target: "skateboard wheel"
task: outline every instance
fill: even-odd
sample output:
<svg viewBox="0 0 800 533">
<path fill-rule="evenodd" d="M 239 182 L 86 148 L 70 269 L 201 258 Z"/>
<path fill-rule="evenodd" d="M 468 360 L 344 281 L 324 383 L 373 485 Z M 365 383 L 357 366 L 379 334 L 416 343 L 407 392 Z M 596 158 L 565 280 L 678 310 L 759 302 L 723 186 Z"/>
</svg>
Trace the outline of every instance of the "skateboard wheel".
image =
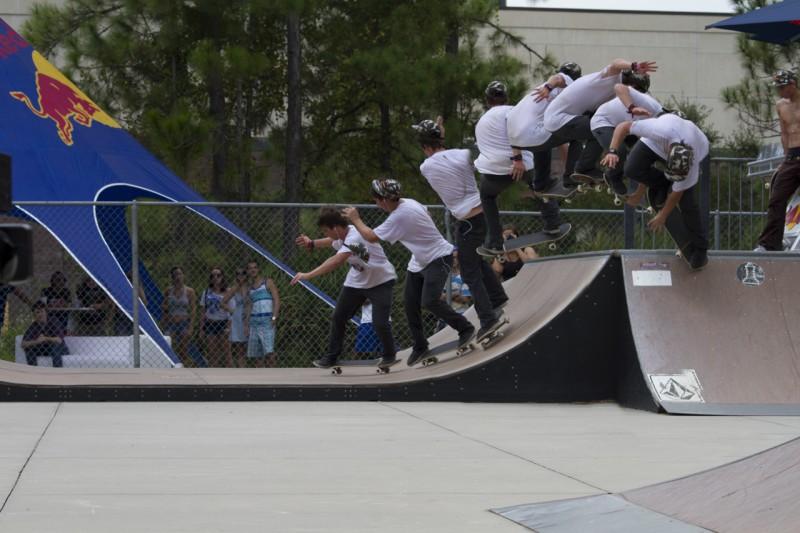
<svg viewBox="0 0 800 533">
<path fill-rule="evenodd" d="M 500 255 L 502 256 L 497 256 L 497 259 L 501 264 L 505 263 L 506 260 L 504 255 Z"/>
<path fill-rule="evenodd" d="M 622 204 L 622 203 L 621 199 L 617 198 L 615 198 L 613 202 L 615 206 L 621 206 Z"/>
<path fill-rule="evenodd" d="M 376 369 L 376 373 L 379 374 L 387 374 L 389 373 L 389 369 L 388 367 L 384 368 L 380 367 Z"/>
<path fill-rule="evenodd" d="M 764 184 L 764 188 L 767 190 L 769 190 L 771 185 L 770 182 L 765 182 Z"/>
<path fill-rule="evenodd" d="M 609 187 L 608 186 L 606 190 L 609 195 L 614 194 L 613 188 Z"/>
<path fill-rule="evenodd" d="M 595 189 L 596 192 L 600 193 L 602 192 L 604 187 L 601 185 L 595 185 L 594 189 Z"/>
<path fill-rule="evenodd" d="M 651 207 L 647 207 L 645 211 L 650 215 L 654 215 L 655 214 L 655 210 Z"/>
<path fill-rule="evenodd" d="M 548 249 L 552 251 L 554 251 L 558 248 L 556 244 L 557 243 L 551 243 L 548 245 Z"/>
<path fill-rule="evenodd" d="M 572 202 L 572 200 L 568 198 L 567 198 L 564 200 L 566 204 L 571 204 Z"/>
<path fill-rule="evenodd" d="M 335 375 L 339 375 L 342 373 L 342 369 L 339 367 L 334 367 L 331 371 L 332 374 Z"/>
</svg>

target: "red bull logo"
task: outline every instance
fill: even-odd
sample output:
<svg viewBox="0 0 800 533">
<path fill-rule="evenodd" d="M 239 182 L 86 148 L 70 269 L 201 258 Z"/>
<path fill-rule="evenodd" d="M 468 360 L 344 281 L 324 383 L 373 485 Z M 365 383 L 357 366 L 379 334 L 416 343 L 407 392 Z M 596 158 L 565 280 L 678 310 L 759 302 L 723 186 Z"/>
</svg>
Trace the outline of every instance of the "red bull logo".
<svg viewBox="0 0 800 533">
<path fill-rule="evenodd" d="M 9 94 L 14 98 L 24 103 L 32 113 L 41 118 L 52 120 L 55 124 L 59 137 L 63 143 L 69 146 L 73 146 L 73 137 L 74 123 L 89 128 L 96 121 L 110 127 L 120 128 L 119 124 L 108 115 L 40 54 L 34 51 L 33 59 L 36 70 L 36 79 L 37 97 L 35 105 L 31 100 L 29 96 L 20 91 L 13 91 Z"/>
<path fill-rule="evenodd" d="M 790 231 L 794 229 L 800 221 L 800 204 L 797 197 L 795 197 L 789 207 L 786 214 L 785 221 L 785 230 Z"/>
</svg>

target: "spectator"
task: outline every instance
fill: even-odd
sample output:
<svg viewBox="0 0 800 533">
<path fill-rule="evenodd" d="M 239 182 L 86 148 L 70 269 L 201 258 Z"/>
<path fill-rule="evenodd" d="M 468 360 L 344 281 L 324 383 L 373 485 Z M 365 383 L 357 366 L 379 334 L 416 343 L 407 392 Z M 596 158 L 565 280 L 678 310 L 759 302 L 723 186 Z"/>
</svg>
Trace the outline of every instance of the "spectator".
<svg viewBox="0 0 800 533">
<path fill-rule="evenodd" d="M 24 334 L 21 345 L 25 352 L 28 365 L 37 366 L 37 356 L 52 357 L 52 367 L 63 367 L 62 356 L 68 353 L 58 324 L 48 319 L 47 304 L 38 300 L 32 307 L 34 321 L 28 328 Z"/>
<path fill-rule="evenodd" d="M 231 365 L 235 362 L 238 367 L 243 368 L 247 366 L 246 359 L 246 351 L 248 339 L 244 331 L 244 313 L 248 292 L 247 273 L 244 267 L 235 269 L 235 282 L 227 291 L 222 303 L 230 309 L 231 318 L 229 339 L 230 343 Z"/>
<path fill-rule="evenodd" d="M 69 318 L 69 312 L 68 308 L 72 306 L 72 294 L 67 285 L 67 277 L 60 271 L 54 271 L 50 278 L 50 286 L 41 290 L 41 299 L 46 305 L 49 319 L 54 325 L 58 327 L 58 331 L 62 335 L 66 334 Z"/>
<path fill-rule="evenodd" d="M 123 336 L 132 335 L 133 329 L 133 325 L 132 321 L 120 308 L 116 307 L 114 308 L 113 329 L 113 334 L 117 336 Z M 137 291 L 140 299 L 140 316 L 143 311 L 146 311 L 147 299 L 142 286 L 140 284 Z M 132 282 L 132 273 L 129 269 L 126 273 L 128 280 Z"/>
<path fill-rule="evenodd" d="M 362 304 L 360 324 L 357 329 L 354 347 L 355 355 L 359 358 L 367 359 L 379 357 L 383 352 L 381 342 L 373 326 L 372 311 L 372 302 L 368 299 Z"/>
<path fill-rule="evenodd" d="M 258 262 L 253 260 L 247 263 L 247 272 L 249 280 L 248 295 L 246 302 L 244 323 L 245 335 L 248 339 L 247 357 L 256 360 L 256 366 L 265 366 L 272 367 L 276 366 L 277 358 L 274 350 L 275 332 L 275 327 L 280 307 L 280 300 L 277 288 L 272 279 L 262 277 L 259 272 Z"/>
<path fill-rule="evenodd" d="M 527 260 L 537 259 L 538 255 L 532 247 L 526 247 L 519 250 L 506 252 L 501 256 L 502 260 L 497 259 L 493 260 L 492 267 L 501 279 L 503 281 L 514 278 Z M 504 241 L 517 238 L 519 237 L 520 233 L 515 225 L 508 224 L 504 227 L 502 235 Z"/>
<path fill-rule="evenodd" d="M 105 334 L 107 323 L 111 315 L 112 304 L 105 292 L 96 282 L 92 277 L 86 276 L 79 286 L 76 289 L 76 295 L 79 305 L 83 309 L 77 313 L 76 317 L 77 335 L 101 335 Z"/>
<path fill-rule="evenodd" d="M 171 283 L 164 291 L 165 297 L 162 303 L 162 320 L 164 333 L 170 336 L 175 351 L 185 366 L 190 366 L 191 359 L 188 352 L 189 342 L 192 337 L 196 311 L 196 293 L 194 289 L 184 285 L 184 274 L 182 268 L 175 266 L 170 271 Z"/>
<path fill-rule="evenodd" d="M 206 359 L 211 367 L 232 367 L 230 347 L 227 338 L 230 331 L 230 314 L 228 308 L 223 302 L 227 292 L 227 284 L 224 274 L 220 268 L 211 268 L 208 285 L 201 295 L 200 304 L 204 311 L 201 316 L 200 333 L 200 338 L 205 340 L 205 347 Z"/>
<path fill-rule="evenodd" d="M 460 265 L 458 261 L 458 253 L 454 251 L 453 264 L 451 272 L 450 289 L 451 305 L 459 314 L 463 314 L 472 304 L 472 300 L 471 293 L 468 286 L 464 282 L 460 272 Z M 446 290 L 442 297 L 446 299 Z"/>
<path fill-rule="evenodd" d="M 28 305 L 32 305 L 30 298 L 16 286 L 5 284 L 0 284 L 0 328 L 3 326 L 5 318 L 6 303 L 9 295 L 13 293 L 18 298 Z"/>
</svg>

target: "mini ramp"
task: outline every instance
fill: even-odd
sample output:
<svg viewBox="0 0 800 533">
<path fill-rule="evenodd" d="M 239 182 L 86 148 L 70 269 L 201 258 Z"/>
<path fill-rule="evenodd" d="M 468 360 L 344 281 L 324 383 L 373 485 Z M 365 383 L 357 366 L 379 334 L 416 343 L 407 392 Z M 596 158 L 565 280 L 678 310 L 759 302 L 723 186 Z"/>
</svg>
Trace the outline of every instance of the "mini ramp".
<svg viewBox="0 0 800 533">
<path fill-rule="evenodd" d="M 496 513 L 540 533 L 562 533 L 580 531 L 599 533 L 646 531 L 655 533 L 722 532 L 730 533 L 775 532 L 797 531 L 800 516 L 800 438 L 732 463 L 679 479 L 617 494 L 605 494 L 574 499 L 517 506 L 492 510 Z"/>
<path fill-rule="evenodd" d="M 565 257 L 529 263 L 506 286 L 511 299 L 505 310 L 511 322 L 502 341 L 487 350 L 478 349 L 464 357 L 445 361 L 451 354 L 442 354 L 439 364 L 424 368 L 397 365 L 387 375 L 377 375 L 372 368 L 349 368 L 339 377 L 317 368 L 264 369 L 60 369 L 30 367 L 0 361 L 0 397 L 7 400 L 82 401 L 105 400 L 276 400 L 542 401 L 561 402 L 608 400 L 616 398 L 619 354 L 629 353 L 632 344 L 626 317 L 619 261 L 608 252 Z M 431 347 L 455 340 L 455 332 L 447 329 L 430 337 Z M 476 323 L 473 309 L 466 316 Z M 620 318 L 610 326 L 608 316 Z M 407 350 L 399 354 L 403 360 L 409 354 Z"/>
<path fill-rule="evenodd" d="M 747 254 L 715 253 L 704 270 L 691 273 L 682 260 L 669 253 L 646 253 L 624 252 L 621 257 L 628 311 L 633 338 L 644 381 L 654 402 L 669 413 L 700 414 L 783 414 L 800 415 L 800 257 L 793 254 Z M 648 402 L 639 398 L 640 405 Z"/>
</svg>

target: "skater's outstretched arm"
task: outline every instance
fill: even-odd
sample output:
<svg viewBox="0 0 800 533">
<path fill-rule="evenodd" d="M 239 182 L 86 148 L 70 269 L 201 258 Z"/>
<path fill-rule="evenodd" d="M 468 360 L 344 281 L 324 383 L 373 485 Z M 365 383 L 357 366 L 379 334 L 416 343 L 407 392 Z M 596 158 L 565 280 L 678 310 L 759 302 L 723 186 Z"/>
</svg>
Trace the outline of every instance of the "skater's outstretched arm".
<svg viewBox="0 0 800 533">
<path fill-rule="evenodd" d="M 653 231 L 657 231 L 663 228 L 668 216 L 678 204 L 685 191 L 671 191 L 667 197 L 666 201 L 663 207 L 656 216 L 651 219 L 648 223 L 648 227 Z"/>
<path fill-rule="evenodd" d="M 376 243 L 380 240 L 373 230 L 366 225 L 361 219 L 356 207 L 347 207 L 342 210 L 343 216 L 349 220 L 358 231 L 363 238 L 369 242 Z"/>
<path fill-rule="evenodd" d="M 632 123 L 630 120 L 619 124 L 615 128 L 608 152 L 601 161 L 601 165 L 611 168 L 615 168 L 619 162 L 619 156 L 615 153 L 621 146 L 625 138 L 629 135 Z"/>
<path fill-rule="evenodd" d="M 350 252 L 341 252 L 330 257 L 310 272 L 300 272 L 295 275 L 289 284 L 294 285 L 300 281 L 303 281 L 326 274 L 334 270 L 346 262 L 348 258 L 352 255 Z"/>
</svg>

